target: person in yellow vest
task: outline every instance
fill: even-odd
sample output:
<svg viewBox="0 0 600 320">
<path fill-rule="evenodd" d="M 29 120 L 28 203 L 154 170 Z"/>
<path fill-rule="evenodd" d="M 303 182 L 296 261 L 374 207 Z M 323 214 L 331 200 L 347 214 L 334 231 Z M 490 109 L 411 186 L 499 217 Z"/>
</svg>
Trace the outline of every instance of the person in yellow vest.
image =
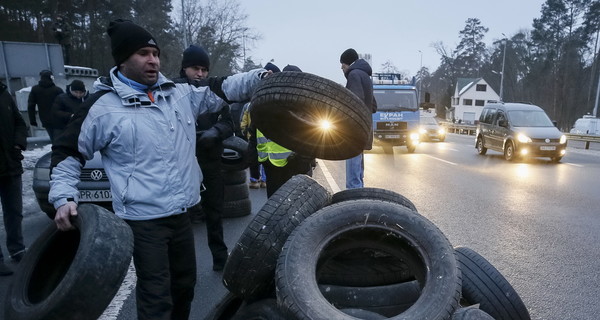
<svg viewBox="0 0 600 320">
<path fill-rule="evenodd" d="M 266 137 L 262 132 L 251 125 L 249 144 L 249 152 L 257 154 L 255 158 L 264 166 L 265 173 L 268 178 L 267 188 L 267 196 L 270 197 L 287 181 L 296 174 L 306 174 L 312 177 L 312 170 L 314 159 L 297 153 L 278 144 Z M 281 72 L 302 72 L 297 66 L 287 65 Z"/>
</svg>

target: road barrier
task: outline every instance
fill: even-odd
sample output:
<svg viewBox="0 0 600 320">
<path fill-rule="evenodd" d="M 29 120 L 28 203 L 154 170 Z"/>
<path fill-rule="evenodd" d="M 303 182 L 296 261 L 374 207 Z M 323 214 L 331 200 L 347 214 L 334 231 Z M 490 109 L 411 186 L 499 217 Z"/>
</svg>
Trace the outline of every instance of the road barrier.
<svg viewBox="0 0 600 320">
<path fill-rule="evenodd" d="M 589 149 L 590 147 L 590 143 L 594 142 L 595 143 L 600 143 L 600 136 L 589 135 L 579 134 L 575 134 L 567 133 L 566 135 L 568 140 L 580 141 L 584 141 L 585 143 L 585 149 Z"/>
</svg>

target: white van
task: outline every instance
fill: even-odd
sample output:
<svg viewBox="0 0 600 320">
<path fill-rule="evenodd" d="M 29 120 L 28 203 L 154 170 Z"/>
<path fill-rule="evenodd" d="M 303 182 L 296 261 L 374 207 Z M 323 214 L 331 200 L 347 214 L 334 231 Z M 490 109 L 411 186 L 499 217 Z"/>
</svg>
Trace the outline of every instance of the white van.
<svg viewBox="0 0 600 320">
<path fill-rule="evenodd" d="M 600 135 L 600 118 L 597 118 L 591 115 L 585 115 L 576 121 L 573 127 L 570 131 L 570 133 L 577 134 Z"/>
</svg>

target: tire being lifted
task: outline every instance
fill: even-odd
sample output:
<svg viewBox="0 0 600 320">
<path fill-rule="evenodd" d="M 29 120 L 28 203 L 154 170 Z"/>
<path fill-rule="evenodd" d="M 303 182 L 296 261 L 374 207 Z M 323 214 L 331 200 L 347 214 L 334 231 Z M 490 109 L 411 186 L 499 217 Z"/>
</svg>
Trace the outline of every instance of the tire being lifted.
<svg viewBox="0 0 600 320">
<path fill-rule="evenodd" d="M 271 75 L 264 79 L 256 90 L 252 98 L 250 111 L 253 124 L 270 139 L 283 146 L 300 154 L 317 158 L 329 160 L 341 160 L 351 158 L 362 153 L 371 134 L 371 112 L 357 96 L 342 86 L 330 80 L 309 73 L 299 72 L 282 72 Z M 322 128 L 322 120 L 326 120 L 332 125 L 327 131 Z"/>
<path fill-rule="evenodd" d="M 92 204 L 81 204 L 77 209 L 78 215 L 72 220 L 77 229 L 69 231 L 59 231 L 53 222 L 32 245 L 20 264 L 8 289 L 5 302 L 5 319 L 18 320 L 42 319 L 49 320 L 76 320 L 97 319 L 109 304 L 121 285 L 129 266 L 133 250 L 133 236 L 130 228 L 125 222 L 106 209 Z"/>
</svg>

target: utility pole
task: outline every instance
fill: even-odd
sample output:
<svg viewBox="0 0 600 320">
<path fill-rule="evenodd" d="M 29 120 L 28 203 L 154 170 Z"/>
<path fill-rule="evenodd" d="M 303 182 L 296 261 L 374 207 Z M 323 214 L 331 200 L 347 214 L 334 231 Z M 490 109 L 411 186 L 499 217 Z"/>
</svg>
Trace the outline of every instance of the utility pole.
<svg viewBox="0 0 600 320">
<path fill-rule="evenodd" d="M 423 54 L 421 50 L 417 50 L 420 54 L 420 61 L 419 78 L 419 83 L 418 100 L 418 104 L 422 103 L 420 98 L 421 96 L 422 84 L 422 76 L 423 78 L 422 71 L 422 62 Z"/>
<path fill-rule="evenodd" d="M 501 34 L 504 36 L 504 44 L 503 55 L 502 66 L 501 75 L 500 94 L 500 101 L 503 101 L 503 83 L 505 68 L 505 64 L 506 48 L 508 39 L 504 33 Z"/>
<path fill-rule="evenodd" d="M 600 72 L 599 70 L 599 75 L 597 89 L 595 103 L 593 111 L 593 117 L 597 117 L 597 112 L 599 104 L 600 88 Z"/>
</svg>

